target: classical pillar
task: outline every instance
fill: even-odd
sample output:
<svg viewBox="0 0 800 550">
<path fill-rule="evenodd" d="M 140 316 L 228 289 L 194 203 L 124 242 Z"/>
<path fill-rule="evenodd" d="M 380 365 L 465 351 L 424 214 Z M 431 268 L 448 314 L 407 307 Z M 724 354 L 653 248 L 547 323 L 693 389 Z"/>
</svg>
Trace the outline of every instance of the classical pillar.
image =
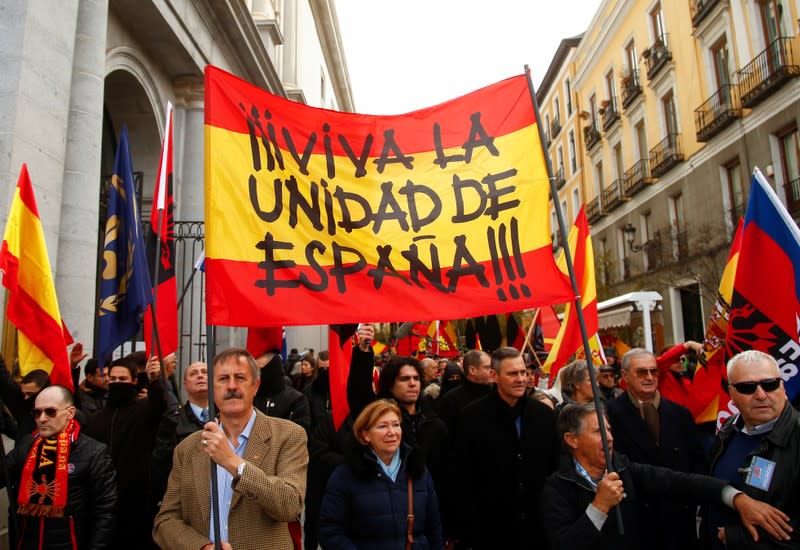
<svg viewBox="0 0 800 550">
<path fill-rule="evenodd" d="M 82 342 L 87 350 L 92 350 L 96 309 L 96 267 L 97 261 L 99 201 L 104 90 L 106 34 L 108 15 L 108 0 L 80 0 L 75 35 L 66 144 L 63 174 L 63 187 L 56 273 L 56 286 L 62 314 L 76 341 Z"/>
</svg>

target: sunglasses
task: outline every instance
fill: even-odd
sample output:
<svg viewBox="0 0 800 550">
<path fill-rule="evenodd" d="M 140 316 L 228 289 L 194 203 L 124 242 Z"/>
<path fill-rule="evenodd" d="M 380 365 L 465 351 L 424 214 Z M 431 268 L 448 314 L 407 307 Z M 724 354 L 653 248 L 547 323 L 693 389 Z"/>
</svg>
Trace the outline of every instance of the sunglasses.
<svg viewBox="0 0 800 550">
<path fill-rule="evenodd" d="M 48 408 L 40 409 L 35 408 L 32 410 L 34 419 L 38 419 L 43 412 L 47 418 L 55 418 L 58 413 L 67 409 L 58 409 L 54 407 L 46 407 Z"/>
<path fill-rule="evenodd" d="M 655 368 L 644 368 L 633 370 L 633 372 L 637 378 L 645 378 L 649 375 L 655 378 L 659 375 L 659 369 L 654 367 Z"/>
<path fill-rule="evenodd" d="M 748 395 L 755 393 L 759 386 L 767 393 L 775 391 L 780 387 L 781 379 L 779 378 L 770 378 L 757 381 L 753 381 L 741 382 L 730 384 L 732 386 L 736 389 L 738 393 Z"/>
</svg>

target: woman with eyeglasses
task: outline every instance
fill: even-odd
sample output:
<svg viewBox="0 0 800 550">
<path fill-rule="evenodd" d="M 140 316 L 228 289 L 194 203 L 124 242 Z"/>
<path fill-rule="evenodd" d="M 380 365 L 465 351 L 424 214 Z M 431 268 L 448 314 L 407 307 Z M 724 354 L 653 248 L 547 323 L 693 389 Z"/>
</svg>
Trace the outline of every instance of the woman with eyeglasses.
<svg viewBox="0 0 800 550">
<path fill-rule="evenodd" d="M 329 480 L 320 515 L 320 543 L 324 550 L 354 549 L 369 550 L 430 549 L 442 549 L 442 539 L 438 502 L 432 479 L 425 466 L 423 456 L 417 451 L 402 443 L 401 412 L 394 400 L 379 399 L 366 406 L 354 422 L 353 433 L 357 441 L 346 453 L 346 463 L 339 466 Z"/>
</svg>

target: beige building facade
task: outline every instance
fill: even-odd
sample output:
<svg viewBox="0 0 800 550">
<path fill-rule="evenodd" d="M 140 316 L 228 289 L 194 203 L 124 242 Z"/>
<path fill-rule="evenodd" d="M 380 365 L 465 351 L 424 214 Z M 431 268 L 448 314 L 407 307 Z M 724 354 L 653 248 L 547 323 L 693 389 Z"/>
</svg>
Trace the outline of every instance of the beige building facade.
<svg viewBox="0 0 800 550">
<path fill-rule="evenodd" d="M 312 105 L 352 112 L 353 100 L 334 0 L 0 0 L 0 187 L 0 224 L 4 224 L 22 162 L 28 165 L 41 216 L 63 318 L 76 338 L 91 350 L 94 343 L 99 228 L 106 222 L 101 190 L 110 173 L 121 126 L 128 126 L 133 166 L 141 189 L 142 213 L 149 216 L 168 100 L 174 104 L 174 171 L 175 221 L 182 222 L 188 248 L 178 256 L 178 282 L 183 284 L 202 246 L 203 180 L 204 67 L 211 63 L 275 94 Z M 183 335 L 204 326 L 201 293 L 197 293 L 180 321 L 183 365 L 204 345 L 203 339 L 186 340 Z M 218 346 L 241 342 L 241 334 L 222 333 Z"/>
<path fill-rule="evenodd" d="M 800 122 L 800 3 L 795 0 L 603 0 L 587 30 L 567 56 L 556 56 L 538 93 L 543 117 L 553 117 L 556 99 L 563 106 L 567 78 L 574 96 L 569 99 L 576 107 L 580 157 L 578 181 L 559 190 L 559 203 L 568 207 L 564 217 L 571 221 L 577 212 L 571 204 L 575 188 L 579 188 L 592 229 L 599 300 L 608 300 L 636 291 L 656 291 L 663 297 L 653 313 L 653 337 L 656 347 L 690 339 L 701 339 L 739 216 L 743 216 L 752 170 L 759 166 L 796 219 L 800 214 L 800 140 L 797 133 Z M 642 328 L 624 324 L 620 315 L 606 325 L 601 314 L 600 325 L 634 345 L 643 344 Z M 562 138 L 554 136 L 548 149 L 556 167 Z"/>
</svg>

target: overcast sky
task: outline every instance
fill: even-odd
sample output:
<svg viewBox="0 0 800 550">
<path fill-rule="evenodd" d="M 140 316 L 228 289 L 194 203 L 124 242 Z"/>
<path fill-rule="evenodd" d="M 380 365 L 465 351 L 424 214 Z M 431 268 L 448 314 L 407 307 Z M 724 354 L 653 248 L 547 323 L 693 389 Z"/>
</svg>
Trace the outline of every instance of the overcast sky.
<svg viewBox="0 0 800 550">
<path fill-rule="evenodd" d="M 538 87 L 561 40 L 585 31 L 601 0 L 559 0 L 552 2 L 540 0 L 431 0 L 335 0 L 357 112 L 368 114 L 400 114 L 446 101 L 505 78 L 523 73 L 525 64 L 530 65 L 534 84 Z"/>
</svg>

